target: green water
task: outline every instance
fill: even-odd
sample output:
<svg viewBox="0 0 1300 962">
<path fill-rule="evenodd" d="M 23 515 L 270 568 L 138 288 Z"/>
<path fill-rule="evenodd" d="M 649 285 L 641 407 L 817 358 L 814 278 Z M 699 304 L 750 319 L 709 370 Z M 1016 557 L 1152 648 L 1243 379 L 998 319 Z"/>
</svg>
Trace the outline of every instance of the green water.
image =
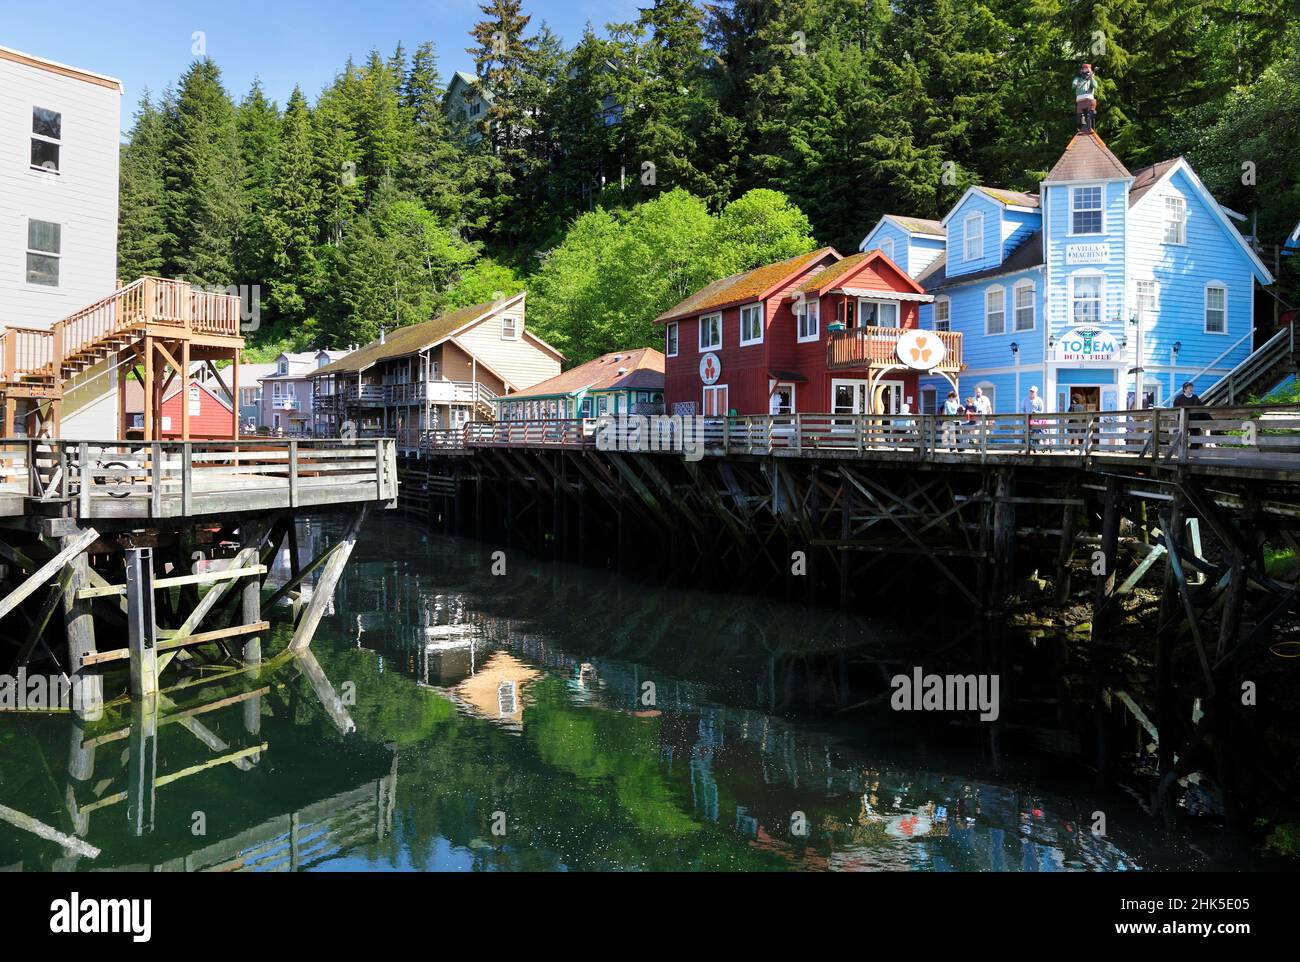
<svg viewBox="0 0 1300 962">
<path fill-rule="evenodd" d="M 986 725 L 940 723 L 868 702 L 900 650 L 913 659 L 952 648 L 956 635 L 930 612 L 897 612 L 873 621 L 767 600 L 645 585 L 603 572 L 505 554 L 505 573 L 493 574 L 492 547 L 435 536 L 391 514 L 370 520 L 308 657 L 268 664 L 258 676 L 204 670 L 160 708 L 154 738 L 150 718 L 121 704 L 84 728 L 65 715 L 0 717 L 0 869 L 507 870 L 1135 870 L 1221 867 L 1240 856 L 1218 839 L 1160 836 L 1133 797 L 1120 790 L 1102 794 L 1077 760 L 990 738 Z M 333 523 L 307 522 L 299 535 L 304 553 L 317 551 L 337 531 Z M 51 840 L 13 826 L 15 817 L 35 820 L 60 835 Z M 284 648 L 288 632 L 279 624 L 267 644 L 268 657 Z M 1104 835 L 1090 830 L 1099 811 L 1106 819 Z M 62 846 L 72 836 L 89 849 Z"/>
</svg>

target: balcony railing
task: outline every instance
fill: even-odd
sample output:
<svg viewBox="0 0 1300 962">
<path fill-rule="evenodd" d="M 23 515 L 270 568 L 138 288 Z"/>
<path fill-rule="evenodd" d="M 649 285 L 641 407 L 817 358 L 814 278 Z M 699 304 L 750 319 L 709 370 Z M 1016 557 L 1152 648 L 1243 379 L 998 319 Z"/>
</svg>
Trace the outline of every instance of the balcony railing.
<svg viewBox="0 0 1300 962">
<path fill-rule="evenodd" d="M 907 329 L 887 327 L 858 327 L 843 331 L 830 332 L 827 342 L 827 366 L 828 370 L 862 369 L 887 366 L 900 363 L 897 353 L 898 340 Z M 961 333 L 948 331 L 926 331 L 935 336 L 945 347 L 945 359 L 933 370 L 958 373 L 963 369 Z"/>
<path fill-rule="evenodd" d="M 332 397 L 341 398 L 347 405 L 362 406 L 395 406 L 432 404 L 490 404 L 497 396 L 492 390 L 477 382 L 435 380 L 384 385 L 370 384 L 341 386 Z M 331 396 L 322 394 L 321 400 Z"/>
</svg>

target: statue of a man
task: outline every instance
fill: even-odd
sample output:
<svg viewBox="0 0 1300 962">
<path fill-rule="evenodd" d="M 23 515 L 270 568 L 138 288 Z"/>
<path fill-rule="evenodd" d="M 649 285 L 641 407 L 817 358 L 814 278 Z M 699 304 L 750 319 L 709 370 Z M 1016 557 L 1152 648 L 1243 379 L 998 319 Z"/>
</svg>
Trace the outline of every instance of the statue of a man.
<svg viewBox="0 0 1300 962">
<path fill-rule="evenodd" d="M 1083 63 L 1073 82 L 1075 97 L 1078 126 L 1081 131 L 1093 131 L 1095 127 L 1098 85 L 1090 63 Z"/>
</svg>

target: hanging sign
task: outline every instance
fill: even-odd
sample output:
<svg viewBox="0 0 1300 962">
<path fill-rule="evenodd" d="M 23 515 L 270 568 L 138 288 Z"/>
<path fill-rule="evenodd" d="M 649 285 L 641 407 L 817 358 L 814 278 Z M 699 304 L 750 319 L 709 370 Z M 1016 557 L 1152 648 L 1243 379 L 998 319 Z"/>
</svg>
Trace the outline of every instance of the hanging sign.
<svg viewBox="0 0 1300 962">
<path fill-rule="evenodd" d="M 905 329 L 900 334 L 896 348 L 897 357 L 908 368 L 921 371 L 929 371 L 941 364 L 946 356 L 946 347 L 936 332 L 917 329 Z"/>
<path fill-rule="evenodd" d="M 1099 329 L 1089 328 L 1074 328 L 1067 332 L 1057 343 L 1057 356 L 1059 360 L 1089 363 L 1110 362 L 1119 354 L 1120 348 L 1118 340 L 1110 333 Z"/>
<path fill-rule="evenodd" d="M 720 360 L 714 352 L 708 352 L 700 359 L 699 372 L 701 380 L 705 385 L 711 385 L 717 382 L 721 374 Z"/>
</svg>

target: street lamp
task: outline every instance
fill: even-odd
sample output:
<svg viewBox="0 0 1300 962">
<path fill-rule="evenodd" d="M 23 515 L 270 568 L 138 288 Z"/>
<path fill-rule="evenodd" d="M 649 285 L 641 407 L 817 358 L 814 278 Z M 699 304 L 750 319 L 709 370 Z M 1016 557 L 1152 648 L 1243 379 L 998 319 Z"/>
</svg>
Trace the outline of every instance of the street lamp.
<svg viewBox="0 0 1300 962">
<path fill-rule="evenodd" d="M 1017 410 L 1020 402 L 1020 375 L 1019 346 L 1017 342 L 1013 341 L 1010 344 L 1015 370 L 1015 402 L 1017 406 L 1011 410 Z"/>
</svg>

